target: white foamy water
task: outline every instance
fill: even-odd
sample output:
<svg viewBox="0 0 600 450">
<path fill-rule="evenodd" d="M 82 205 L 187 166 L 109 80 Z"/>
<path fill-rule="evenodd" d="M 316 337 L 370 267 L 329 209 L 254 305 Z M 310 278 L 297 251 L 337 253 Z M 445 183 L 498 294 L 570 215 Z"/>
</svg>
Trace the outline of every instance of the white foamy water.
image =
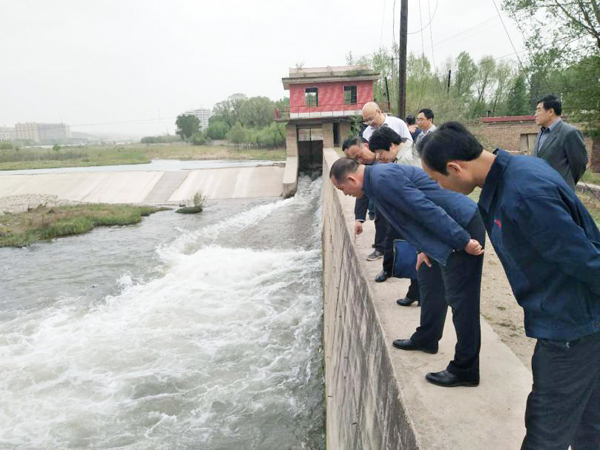
<svg viewBox="0 0 600 450">
<path fill-rule="evenodd" d="M 316 231 L 315 217 L 318 183 L 307 183 L 297 199 L 281 200 L 259 206 L 199 230 L 187 231 L 170 244 L 159 245 L 160 275 L 146 282 L 137 282 L 125 272 L 114 281 L 119 287 L 118 293 L 98 300 L 63 295 L 52 303 L 11 314 L 0 325 L 0 448 L 62 449 L 67 448 L 189 449 L 243 449 L 322 448 L 323 395 L 320 351 L 322 302 L 321 289 L 321 249 L 314 247 Z M 252 239 L 254 226 L 272 234 L 274 243 L 288 220 L 299 221 L 295 214 L 304 214 L 304 220 L 314 224 L 310 245 L 291 248 L 260 248 Z M 252 245 L 236 245 L 233 235 Z"/>
</svg>

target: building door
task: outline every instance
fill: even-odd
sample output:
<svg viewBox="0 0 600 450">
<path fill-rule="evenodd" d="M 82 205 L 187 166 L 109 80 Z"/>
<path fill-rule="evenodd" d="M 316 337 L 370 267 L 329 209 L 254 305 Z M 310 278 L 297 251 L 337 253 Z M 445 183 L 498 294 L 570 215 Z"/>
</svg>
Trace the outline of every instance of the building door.
<svg viewBox="0 0 600 450">
<path fill-rule="evenodd" d="M 314 128 L 298 128 L 298 145 L 299 171 L 307 173 L 320 172 L 322 171 L 323 148 L 323 132 L 322 127 Z"/>
</svg>

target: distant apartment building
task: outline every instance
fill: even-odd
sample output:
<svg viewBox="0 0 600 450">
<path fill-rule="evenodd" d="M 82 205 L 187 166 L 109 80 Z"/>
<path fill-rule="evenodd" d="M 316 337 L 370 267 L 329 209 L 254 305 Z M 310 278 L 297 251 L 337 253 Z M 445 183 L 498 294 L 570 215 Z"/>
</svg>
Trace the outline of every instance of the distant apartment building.
<svg viewBox="0 0 600 450">
<path fill-rule="evenodd" d="M 40 139 L 38 130 L 37 123 L 18 123 L 15 125 L 16 131 L 16 140 L 27 140 L 39 143 Z"/>
<path fill-rule="evenodd" d="M 62 123 L 57 123 L 51 124 L 40 123 L 38 126 L 38 131 L 41 142 L 51 142 L 58 141 L 62 142 L 67 141 L 71 138 L 71 130 L 69 125 Z"/>
<path fill-rule="evenodd" d="M 14 141 L 16 138 L 16 129 L 13 127 L 0 127 L 0 142 L 7 142 Z"/>
<path fill-rule="evenodd" d="M 71 130 L 69 125 L 62 123 L 56 123 L 52 124 L 44 123 L 37 123 L 30 122 L 26 123 L 17 123 L 15 126 L 17 140 L 29 140 L 38 143 L 44 143 L 65 142 L 71 139 Z"/>
<path fill-rule="evenodd" d="M 200 123 L 200 126 L 201 130 L 206 130 L 209 124 L 209 119 L 212 115 L 212 110 L 203 108 L 199 108 L 201 109 L 197 109 L 186 112 L 186 114 L 190 114 L 195 116 L 199 119 Z"/>
</svg>

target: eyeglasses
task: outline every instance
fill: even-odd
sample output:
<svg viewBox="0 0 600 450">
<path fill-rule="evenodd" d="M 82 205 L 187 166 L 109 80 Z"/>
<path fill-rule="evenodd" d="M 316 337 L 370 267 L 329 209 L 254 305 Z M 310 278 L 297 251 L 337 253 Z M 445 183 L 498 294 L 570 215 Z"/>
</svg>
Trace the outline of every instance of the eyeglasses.
<svg viewBox="0 0 600 450">
<path fill-rule="evenodd" d="M 371 117 L 373 118 L 368 118 L 363 120 L 363 123 L 366 125 L 370 125 L 374 122 L 375 118 L 376 117 Z"/>
</svg>

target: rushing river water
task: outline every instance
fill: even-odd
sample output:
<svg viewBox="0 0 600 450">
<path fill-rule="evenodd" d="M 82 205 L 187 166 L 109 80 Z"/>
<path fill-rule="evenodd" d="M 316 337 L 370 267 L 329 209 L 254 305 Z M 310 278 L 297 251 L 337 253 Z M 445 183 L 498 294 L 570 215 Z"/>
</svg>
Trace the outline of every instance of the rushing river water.
<svg viewBox="0 0 600 450">
<path fill-rule="evenodd" d="M 204 212 L 195 216 L 178 215 L 172 211 L 153 214 L 137 226 L 107 228 L 22 249 L 0 249 L 1 296 L 0 301 L 0 448 L 44 449 L 87 448 L 166 449 L 324 449 L 321 335 L 322 302 L 320 220 L 320 181 L 302 180 L 297 196 L 291 199 L 227 200 L 209 203 Z"/>
</svg>

